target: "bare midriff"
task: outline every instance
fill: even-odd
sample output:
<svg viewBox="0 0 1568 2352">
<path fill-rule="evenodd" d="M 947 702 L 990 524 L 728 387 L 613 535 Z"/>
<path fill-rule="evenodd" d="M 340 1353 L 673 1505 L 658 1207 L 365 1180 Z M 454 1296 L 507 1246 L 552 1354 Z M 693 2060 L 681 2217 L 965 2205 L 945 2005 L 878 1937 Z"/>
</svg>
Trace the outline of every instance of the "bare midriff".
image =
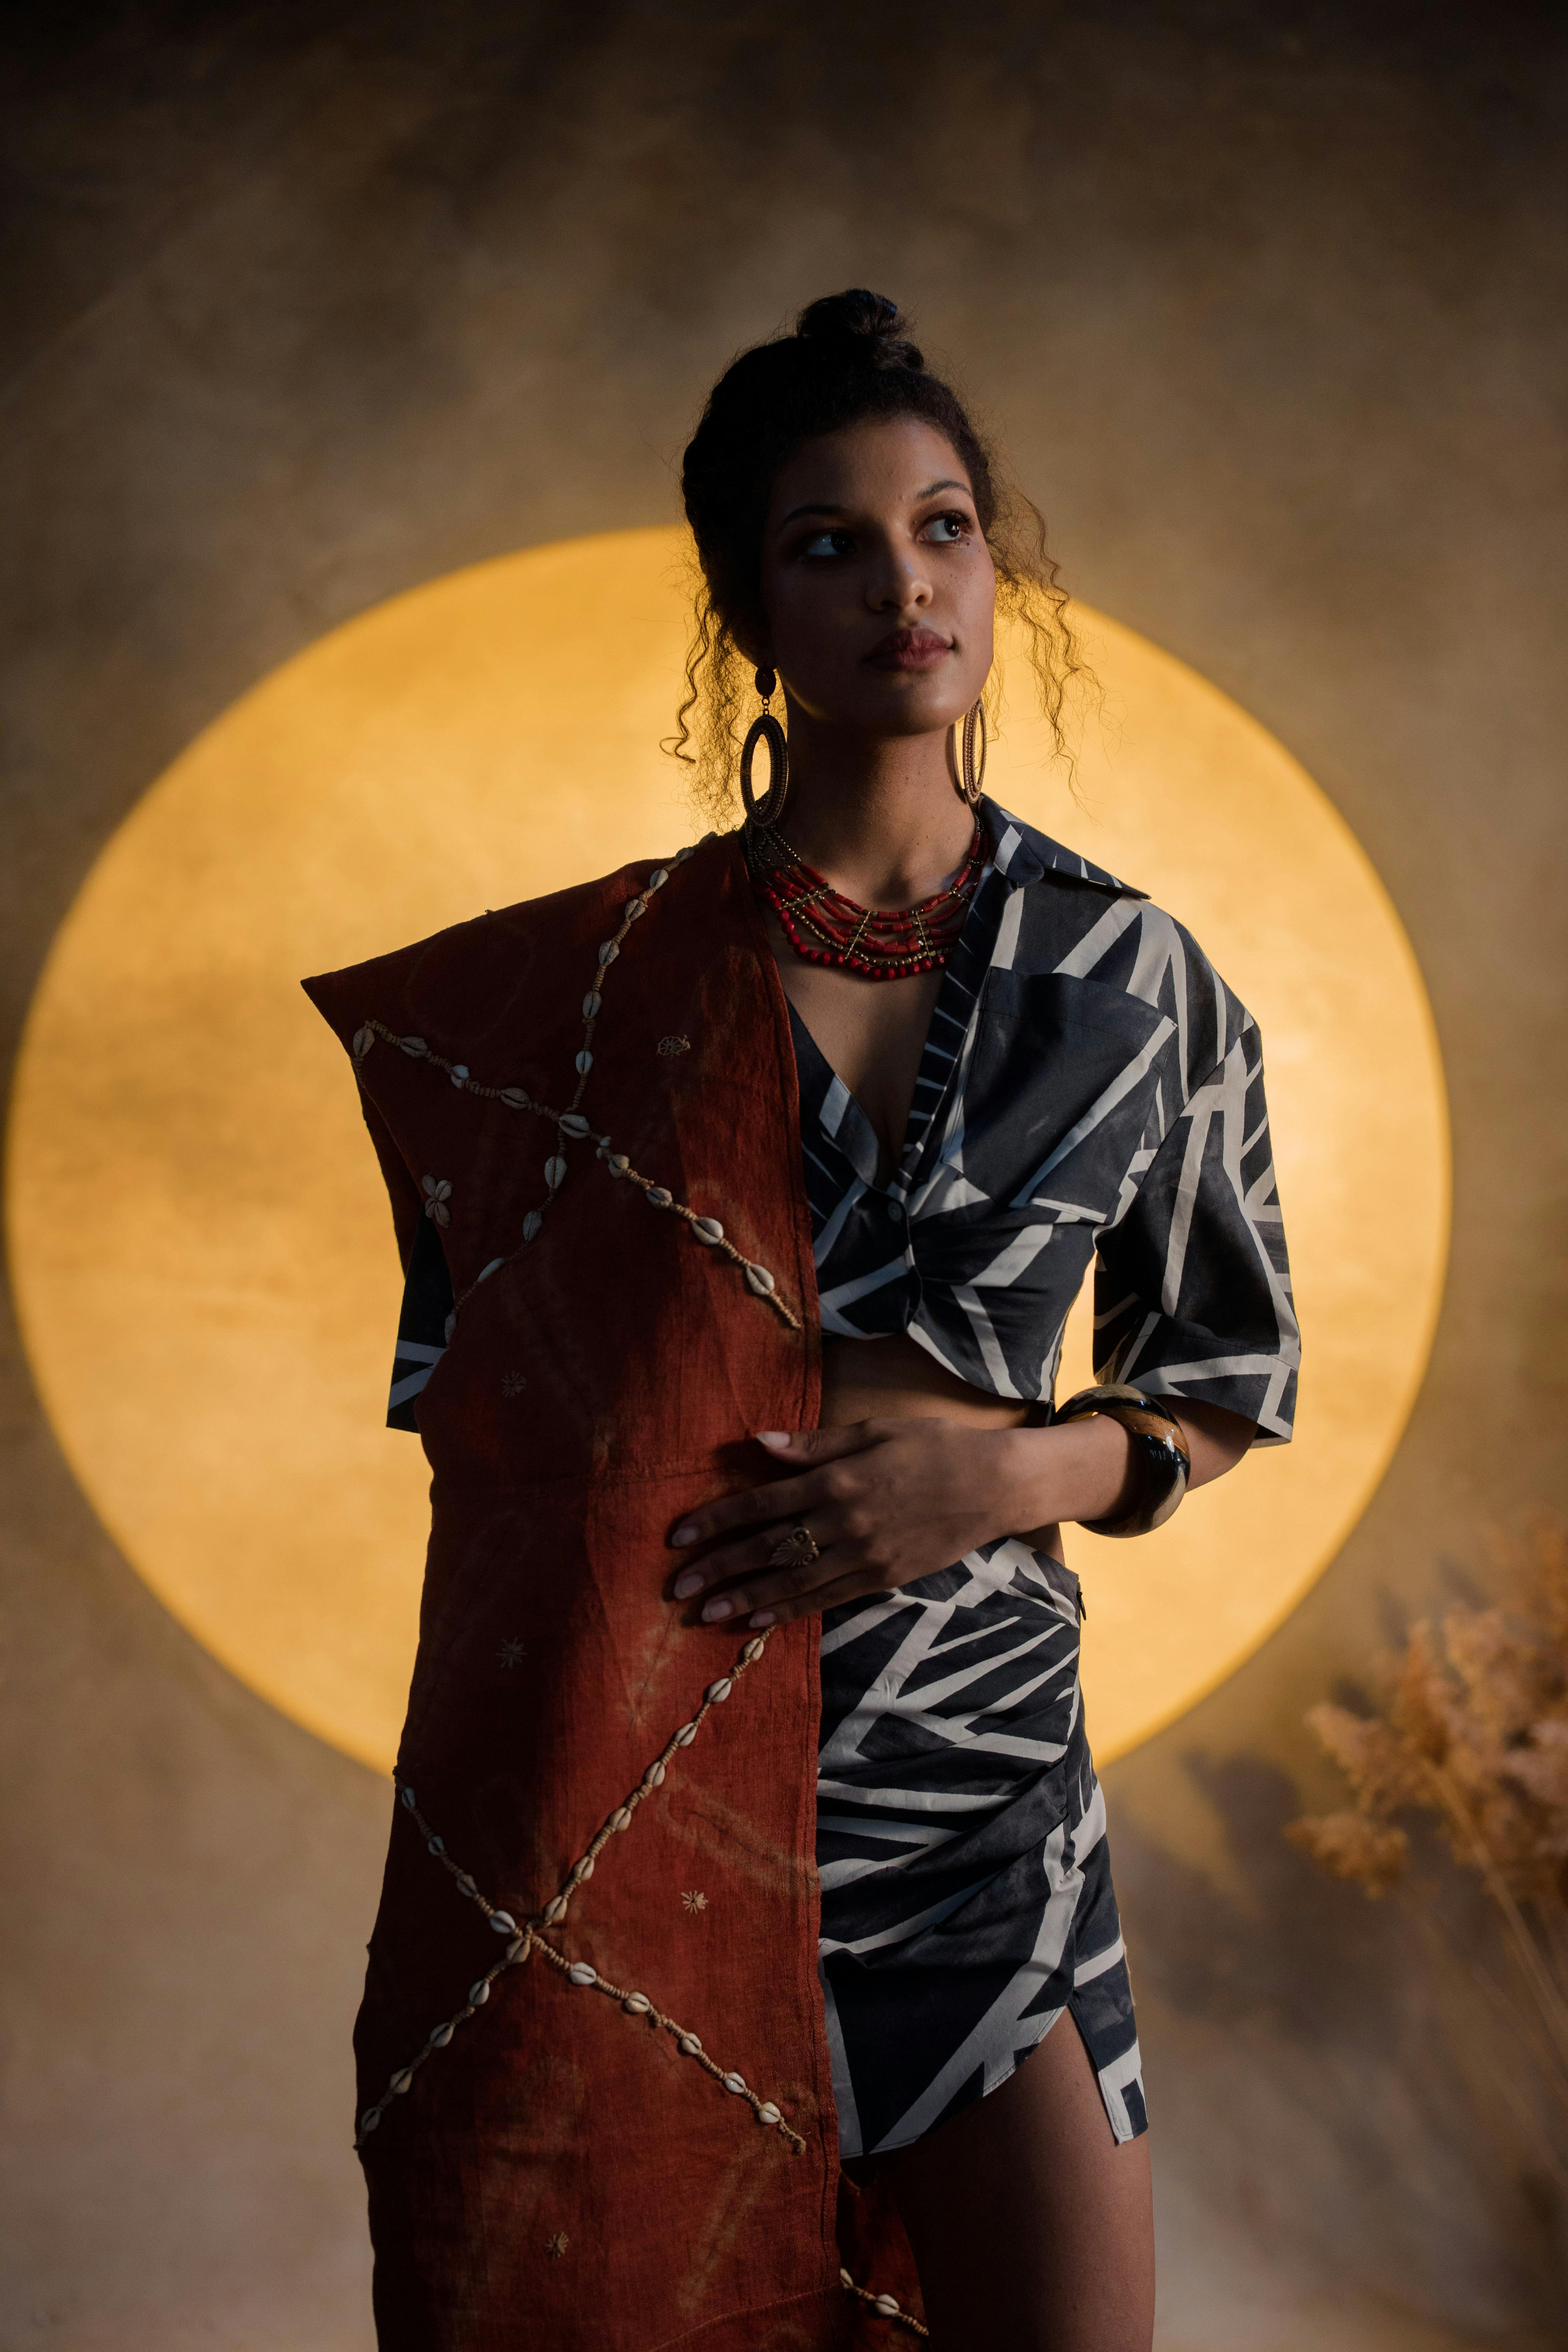
<svg viewBox="0 0 1568 2352">
<path fill-rule="evenodd" d="M 1021 1426 L 1028 1416 L 1026 1405 L 975 1389 L 947 1371 L 906 1334 L 889 1334 L 867 1339 L 824 1337 L 821 1420 L 824 1425 L 840 1425 L 874 1418 L 939 1418 L 976 1427 L 997 1429 Z"/>
</svg>

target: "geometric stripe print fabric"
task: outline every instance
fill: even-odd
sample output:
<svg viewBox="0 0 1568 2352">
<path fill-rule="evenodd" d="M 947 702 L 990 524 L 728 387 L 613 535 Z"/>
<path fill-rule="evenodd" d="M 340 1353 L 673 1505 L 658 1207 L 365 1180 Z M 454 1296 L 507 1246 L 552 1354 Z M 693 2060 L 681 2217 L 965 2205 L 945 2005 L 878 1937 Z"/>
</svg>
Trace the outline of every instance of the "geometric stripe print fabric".
<svg viewBox="0 0 1568 2352">
<path fill-rule="evenodd" d="M 1116 984 L 1119 970 L 1140 1000 L 1155 1002 L 1173 1025 L 1173 1057 L 1184 1083 L 1179 1107 L 1169 1106 L 1160 1084 L 1152 1089 L 1146 1131 L 1125 1177 L 1120 1210 L 1098 1238 L 1095 1297 L 1096 1378 L 1133 1383 L 1148 1391 L 1226 1406 L 1258 1423 L 1259 1443 L 1279 1443 L 1290 1437 L 1300 1346 L 1270 1145 L 1260 1036 L 1255 1023 L 1183 929 L 1157 908 L 1120 901 L 1082 941 L 1076 961 L 1100 984 Z"/>
<path fill-rule="evenodd" d="M 943 971 L 899 1164 L 881 1168 L 875 1131 L 796 1016 L 794 1024 L 823 1330 L 849 1339 L 905 1330 L 959 1379 L 998 1396 L 1050 1402 L 1068 1311 L 1095 1261 L 1096 1378 L 1128 1381 L 1152 1393 L 1222 1405 L 1257 1423 L 1260 1443 L 1289 1438 L 1300 1345 L 1270 1152 L 1258 1030 L 1187 931 L 1138 892 L 984 801 L 980 814 L 989 856 L 962 936 Z"/>
<path fill-rule="evenodd" d="M 816 1853 L 821 1887 L 821 1969 L 842 2154 L 854 2156 L 906 2146 L 1005 2082 L 1068 2010 L 1093 2063 L 1112 2130 L 1119 2141 L 1141 2133 L 1146 2122 L 1133 2002 L 1110 1868 L 1103 1797 L 1090 1760 L 1079 1681 L 1078 1580 L 1056 1559 L 1011 1537 L 984 1546 L 951 1568 L 897 1591 L 838 1605 L 823 1617 Z"/>
</svg>

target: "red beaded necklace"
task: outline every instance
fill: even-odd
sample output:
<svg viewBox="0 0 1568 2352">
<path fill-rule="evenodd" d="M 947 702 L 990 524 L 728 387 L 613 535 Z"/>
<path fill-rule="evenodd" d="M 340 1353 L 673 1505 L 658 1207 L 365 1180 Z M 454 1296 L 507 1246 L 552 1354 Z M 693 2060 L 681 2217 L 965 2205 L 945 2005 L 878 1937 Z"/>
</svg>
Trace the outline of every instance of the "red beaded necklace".
<svg viewBox="0 0 1568 2352">
<path fill-rule="evenodd" d="M 958 939 L 984 864 L 984 848 L 978 821 L 963 864 L 948 887 L 916 906 L 901 910 L 868 909 L 838 892 L 773 829 L 748 823 L 742 838 L 755 887 L 773 909 L 792 950 L 802 958 L 879 980 L 904 977 L 942 968 Z"/>
</svg>

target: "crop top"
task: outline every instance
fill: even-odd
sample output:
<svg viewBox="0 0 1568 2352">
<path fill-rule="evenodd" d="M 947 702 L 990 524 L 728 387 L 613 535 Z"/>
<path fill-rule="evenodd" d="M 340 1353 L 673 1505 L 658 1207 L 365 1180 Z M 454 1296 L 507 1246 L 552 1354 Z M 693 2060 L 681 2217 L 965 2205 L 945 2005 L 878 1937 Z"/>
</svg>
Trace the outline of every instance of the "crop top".
<svg viewBox="0 0 1568 2352">
<path fill-rule="evenodd" d="M 1262 1443 L 1290 1435 L 1300 1346 L 1271 1158 L 1258 1030 L 1185 930 L 1136 891 L 987 803 L 988 859 L 960 940 L 943 971 L 898 1167 L 878 1183 L 879 1145 L 868 1118 L 792 1009 L 823 1332 L 853 1339 L 905 1331 L 962 1381 L 1002 1397 L 1050 1402 L 1067 1316 L 1093 1257 L 1096 1379 L 1133 1382 L 1150 1392 L 1221 1405 L 1257 1423 Z"/>
</svg>

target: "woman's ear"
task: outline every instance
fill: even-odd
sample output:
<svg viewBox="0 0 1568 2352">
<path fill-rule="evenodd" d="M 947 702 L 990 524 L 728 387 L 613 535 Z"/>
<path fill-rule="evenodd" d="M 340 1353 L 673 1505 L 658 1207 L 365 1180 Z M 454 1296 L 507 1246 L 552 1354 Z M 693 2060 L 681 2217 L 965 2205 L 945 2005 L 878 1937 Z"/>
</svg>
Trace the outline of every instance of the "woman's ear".
<svg viewBox="0 0 1568 2352">
<path fill-rule="evenodd" d="M 777 668 L 765 628 L 747 628 L 744 632 L 731 631 L 732 641 L 744 660 L 754 668 Z"/>
<path fill-rule="evenodd" d="M 745 599 L 746 607 L 731 621 L 729 630 L 731 640 L 744 660 L 754 668 L 776 667 L 766 610 L 759 592 Z"/>
</svg>

